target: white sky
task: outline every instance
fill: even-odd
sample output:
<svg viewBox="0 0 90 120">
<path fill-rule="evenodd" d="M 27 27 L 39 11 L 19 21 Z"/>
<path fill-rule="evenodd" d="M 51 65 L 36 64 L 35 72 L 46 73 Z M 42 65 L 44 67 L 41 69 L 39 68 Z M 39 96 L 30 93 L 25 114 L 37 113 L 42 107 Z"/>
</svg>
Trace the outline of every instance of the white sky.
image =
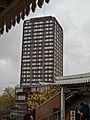
<svg viewBox="0 0 90 120">
<path fill-rule="evenodd" d="M 63 49 L 64 47 L 64 54 L 63 52 L 64 58 L 64 64 L 63 62 L 64 70 L 64 75 L 67 75 L 81 73 L 90 72 L 90 46 L 89 48 L 90 42 L 90 11 L 90 0 L 50 0 L 50 2 L 47 6 L 47 4 L 44 5 L 42 9 L 37 8 L 35 13 L 33 14 L 31 11 L 30 15 L 25 19 L 29 19 L 32 17 L 43 16 L 45 12 L 45 15 L 51 15 L 56 17 L 56 18 L 63 28 L 64 32 L 64 44 Z M 4 35 L 0 37 L 0 91 L 6 87 L 10 85 L 17 86 L 15 85 L 19 84 L 20 78 L 20 65 L 21 59 L 20 61 L 21 55 L 21 49 L 22 37 L 22 33 L 23 21 L 18 25 L 17 25 L 13 28 L 11 30 L 8 34 L 6 33 L 4 33 Z M 45 11 L 44 10 L 45 7 Z"/>
</svg>

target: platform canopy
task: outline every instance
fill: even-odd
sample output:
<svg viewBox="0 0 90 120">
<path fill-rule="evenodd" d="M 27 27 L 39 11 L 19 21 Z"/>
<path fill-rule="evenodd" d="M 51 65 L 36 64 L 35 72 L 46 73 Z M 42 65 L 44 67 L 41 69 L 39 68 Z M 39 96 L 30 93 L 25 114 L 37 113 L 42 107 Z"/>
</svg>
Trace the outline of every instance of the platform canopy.
<svg viewBox="0 0 90 120">
<path fill-rule="evenodd" d="M 10 27 L 15 26 L 16 22 L 19 23 L 21 18 L 23 21 L 25 17 L 25 15 L 28 16 L 31 9 L 34 13 L 37 6 L 41 8 L 42 7 L 44 2 L 49 3 L 50 0 L 0 0 L 0 34 L 4 34 L 3 33 L 6 28 L 6 32 L 7 32 L 12 28 Z"/>
<path fill-rule="evenodd" d="M 68 86 L 72 85 L 70 86 L 74 85 L 85 84 L 83 85 L 87 84 L 90 85 L 90 73 L 83 73 L 85 74 L 80 74 L 72 75 L 64 76 L 56 77 L 55 83 L 61 85 L 67 86 L 70 85 Z"/>
</svg>

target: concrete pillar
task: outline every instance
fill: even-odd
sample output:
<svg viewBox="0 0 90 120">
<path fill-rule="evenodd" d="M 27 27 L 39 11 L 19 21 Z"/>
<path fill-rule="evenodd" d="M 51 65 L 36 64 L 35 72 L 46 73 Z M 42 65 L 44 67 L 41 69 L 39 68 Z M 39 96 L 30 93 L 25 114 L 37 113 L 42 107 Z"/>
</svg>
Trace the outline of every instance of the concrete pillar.
<svg viewBox="0 0 90 120">
<path fill-rule="evenodd" d="M 61 89 L 61 120 L 65 120 L 65 87 L 62 86 Z"/>
</svg>

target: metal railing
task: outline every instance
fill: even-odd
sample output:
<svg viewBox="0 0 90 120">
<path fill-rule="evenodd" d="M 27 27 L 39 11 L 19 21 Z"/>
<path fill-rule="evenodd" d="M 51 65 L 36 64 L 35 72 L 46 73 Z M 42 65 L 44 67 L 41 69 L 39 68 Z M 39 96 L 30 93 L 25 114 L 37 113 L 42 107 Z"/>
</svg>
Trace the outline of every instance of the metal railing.
<svg viewBox="0 0 90 120">
<path fill-rule="evenodd" d="M 59 111 L 54 112 L 43 117 L 37 120 L 61 120 L 61 110 L 57 110 Z"/>
</svg>

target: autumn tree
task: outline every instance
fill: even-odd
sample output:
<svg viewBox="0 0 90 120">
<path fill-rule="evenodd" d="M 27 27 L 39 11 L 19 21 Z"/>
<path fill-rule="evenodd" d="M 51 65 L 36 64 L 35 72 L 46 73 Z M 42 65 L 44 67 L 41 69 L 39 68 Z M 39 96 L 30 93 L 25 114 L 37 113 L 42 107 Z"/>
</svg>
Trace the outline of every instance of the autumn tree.
<svg viewBox="0 0 90 120">
<path fill-rule="evenodd" d="M 50 85 L 45 89 L 41 90 L 37 92 L 33 92 L 32 94 L 28 94 L 27 100 L 27 104 L 30 109 L 34 109 L 39 106 L 39 105 L 43 103 L 50 98 L 56 94 L 60 92 L 60 86 L 56 85 Z"/>
</svg>

